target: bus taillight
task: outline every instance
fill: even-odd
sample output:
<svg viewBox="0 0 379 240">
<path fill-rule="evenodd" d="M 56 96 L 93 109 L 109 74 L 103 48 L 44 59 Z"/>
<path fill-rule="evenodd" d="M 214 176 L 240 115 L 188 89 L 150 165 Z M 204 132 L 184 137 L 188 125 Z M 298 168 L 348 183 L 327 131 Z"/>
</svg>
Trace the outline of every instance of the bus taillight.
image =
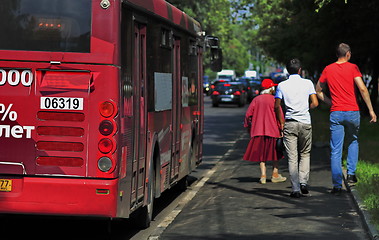
<svg viewBox="0 0 379 240">
<path fill-rule="evenodd" d="M 105 154 L 106 154 L 112 151 L 113 147 L 113 143 L 112 140 L 111 140 L 107 138 L 104 138 L 100 140 L 98 144 L 99 151 Z"/>
<path fill-rule="evenodd" d="M 112 116 L 115 112 L 115 110 L 114 106 L 111 102 L 105 101 L 100 104 L 99 109 L 100 113 L 102 116 L 107 118 Z"/>
<path fill-rule="evenodd" d="M 112 122 L 108 120 L 105 120 L 101 122 L 99 127 L 99 131 L 102 135 L 107 136 L 108 136 L 113 132 L 114 128 L 113 124 Z"/>
<path fill-rule="evenodd" d="M 98 168 L 103 172 L 108 172 L 113 166 L 112 160 L 108 157 L 101 157 L 98 161 Z"/>
<path fill-rule="evenodd" d="M 99 134 L 98 149 L 100 153 L 98 161 L 98 169 L 102 172 L 106 173 L 110 173 L 115 166 L 114 160 L 112 156 L 113 153 L 117 147 L 113 138 L 113 136 L 117 131 L 117 127 L 116 123 L 114 119 L 117 114 L 117 108 L 114 102 L 108 101 L 104 101 L 99 104 L 99 112 L 101 116 L 101 121 L 99 125 Z"/>
</svg>

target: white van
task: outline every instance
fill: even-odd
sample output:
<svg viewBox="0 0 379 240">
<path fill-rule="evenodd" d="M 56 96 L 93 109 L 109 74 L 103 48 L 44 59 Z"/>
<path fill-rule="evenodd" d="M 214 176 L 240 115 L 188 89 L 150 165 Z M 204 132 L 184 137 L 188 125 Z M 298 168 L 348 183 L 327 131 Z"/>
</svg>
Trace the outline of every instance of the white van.
<svg viewBox="0 0 379 240">
<path fill-rule="evenodd" d="M 234 70 L 224 69 L 226 70 L 222 70 L 222 71 L 217 73 L 217 79 L 231 80 L 229 81 L 231 81 L 236 79 L 236 75 L 235 70 Z"/>
</svg>

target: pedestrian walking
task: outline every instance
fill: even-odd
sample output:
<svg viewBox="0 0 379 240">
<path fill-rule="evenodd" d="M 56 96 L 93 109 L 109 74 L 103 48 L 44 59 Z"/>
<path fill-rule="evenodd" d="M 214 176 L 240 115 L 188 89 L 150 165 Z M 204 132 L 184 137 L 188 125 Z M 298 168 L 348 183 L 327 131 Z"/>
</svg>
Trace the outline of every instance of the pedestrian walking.
<svg viewBox="0 0 379 240">
<path fill-rule="evenodd" d="M 245 160 L 255 162 L 260 162 L 261 175 L 260 180 L 260 184 L 266 184 L 266 162 L 271 161 L 273 162 L 273 168 L 271 180 L 274 183 L 283 182 L 287 179 L 280 174 L 279 175 L 278 166 L 278 161 L 283 158 L 282 152 L 277 150 L 276 141 L 277 143 L 277 138 L 281 137 L 279 128 L 279 124 L 276 118 L 274 110 L 274 101 L 275 85 L 271 79 L 264 79 L 261 84 L 262 90 L 259 96 L 255 97 L 249 106 L 245 116 L 244 127 L 248 129 L 251 138 L 243 158 Z"/>
<path fill-rule="evenodd" d="M 276 115 L 280 122 L 281 129 L 283 130 L 283 136 L 284 144 L 287 156 L 292 189 L 290 196 L 296 198 L 301 196 L 300 191 L 304 194 L 309 194 L 308 184 L 310 169 L 310 154 L 312 142 L 312 128 L 309 108 L 314 108 L 318 106 L 318 102 L 314 86 L 311 80 L 305 79 L 300 76 L 301 70 L 301 62 L 297 59 L 293 59 L 285 66 L 290 75 L 288 80 L 282 82 L 278 85 L 275 97 L 275 109 Z M 285 120 L 281 113 L 281 108 L 282 100 L 284 101 L 285 109 Z"/>
<path fill-rule="evenodd" d="M 331 106 L 330 113 L 330 129 L 331 167 L 333 187 L 331 193 L 339 195 L 341 192 L 343 175 L 341 166 L 344 138 L 346 138 L 346 144 L 348 145 L 347 164 L 347 179 L 350 184 L 354 184 L 358 181 L 355 175 L 358 159 L 359 150 L 358 135 L 360 123 L 360 115 L 358 103 L 358 95 L 354 88 L 357 87 L 369 111 L 370 117 L 370 122 L 377 122 L 377 117 L 373 109 L 368 91 L 362 79 L 362 75 L 357 65 L 349 62 L 352 54 L 349 44 L 342 43 L 336 48 L 337 61 L 325 67 L 319 80 L 316 87 L 318 98 Z M 331 97 L 329 98 L 324 92 L 328 86 Z"/>
</svg>

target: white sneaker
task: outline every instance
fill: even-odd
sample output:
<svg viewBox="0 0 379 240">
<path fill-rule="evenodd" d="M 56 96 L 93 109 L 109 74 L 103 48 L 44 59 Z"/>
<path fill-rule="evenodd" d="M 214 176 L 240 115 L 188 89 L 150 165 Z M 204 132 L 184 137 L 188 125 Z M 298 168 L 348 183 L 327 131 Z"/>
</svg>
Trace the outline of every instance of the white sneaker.
<svg viewBox="0 0 379 240">
<path fill-rule="evenodd" d="M 261 184 L 266 184 L 266 177 L 261 177 L 259 181 Z"/>
<path fill-rule="evenodd" d="M 285 182 L 287 178 L 282 176 L 281 174 L 278 174 L 278 177 L 273 177 L 271 178 L 271 182 L 276 183 Z"/>
</svg>

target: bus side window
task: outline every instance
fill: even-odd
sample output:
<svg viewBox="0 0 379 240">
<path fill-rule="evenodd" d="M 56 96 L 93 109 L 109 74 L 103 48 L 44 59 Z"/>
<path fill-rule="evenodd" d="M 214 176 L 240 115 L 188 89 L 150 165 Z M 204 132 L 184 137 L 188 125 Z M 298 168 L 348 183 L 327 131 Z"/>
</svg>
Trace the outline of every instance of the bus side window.
<svg viewBox="0 0 379 240">
<path fill-rule="evenodd" d="M 165 28 L 162 28 L 161 31 L 161 39 L 160 46 L 164 48 L 172 48 L 172 32 L 169 30 Z"/>
<path fill-rule="evenodd" d="M 197 54 L 197 44 L 195 40 L 194 39 L 190 39 L 189 42 L 189 55 L 192 56 L 196 56 Z"/>
</svg>

